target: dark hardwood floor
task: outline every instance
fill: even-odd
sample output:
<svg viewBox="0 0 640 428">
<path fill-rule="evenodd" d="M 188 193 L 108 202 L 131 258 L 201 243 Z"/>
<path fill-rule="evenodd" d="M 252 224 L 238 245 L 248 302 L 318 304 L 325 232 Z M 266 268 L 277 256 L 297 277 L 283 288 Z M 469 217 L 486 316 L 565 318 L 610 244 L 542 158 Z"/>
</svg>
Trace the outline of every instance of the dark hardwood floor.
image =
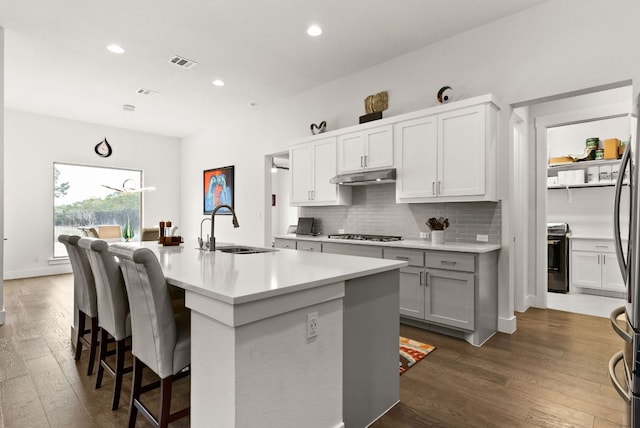
<svg viewBox="0 0 640 428">
<path fill-rule="evenodd" d="M 405 326 L 401 327 L 401 335 L 437 346 L 436 350 L 401 376 L 401 402 L 374 424 L 373 428 L 402 427 L 587 427 L 598 428 L 628 426 L 625 405 L 608 380 L 607 365 L 611 356 L 621 348 L 622 342 L 612 330 L 607 319 L 573 314 L 558 311 L 532 309 L 518 316 L 518 330 L 514 335 L 497 334 L 479 349 L 463 341 Z M 113 378 L 105 376 L 101 390 L 94 390 L 95 376 L 86 377 L 87 352 L 79 363 L 74 362 L 70 341 L 73 287 L 71 274 L 4 281 L 4 299 L 7 321 L 0 329 L 0 427 L 124 427 L 127 423 L 130 376 L 126 374 L 119 411 L 110 411 Z M 184 379 L 174 388 L 174 407 L 179 408 L 188 401 L 189 379 Z M 187 418 L 171 425 L 175 427 L 189 426 Z M 139 415 L 137 427 L 148 426 Z M 152 393 L 148 400 L 151 404 L 157 396 Z"/>
<path fill-rule="evenodd" d="M 401 376 L 401 402 L 371 427 L 375 428 L 420 427 L 625 427 L 629 425 L 624 402 L 613 388 L 608 376 L 608 361 L 622 346 L 622 340 L 613 332 L 608 319 L 552 310 L 531 309 L 517 315 L 518 331 L 512 335 L 498 333 L 479 349 L 461 340 L 402 325 L 400 334 L 438 347 L 429 355 Z"/>
</svg>

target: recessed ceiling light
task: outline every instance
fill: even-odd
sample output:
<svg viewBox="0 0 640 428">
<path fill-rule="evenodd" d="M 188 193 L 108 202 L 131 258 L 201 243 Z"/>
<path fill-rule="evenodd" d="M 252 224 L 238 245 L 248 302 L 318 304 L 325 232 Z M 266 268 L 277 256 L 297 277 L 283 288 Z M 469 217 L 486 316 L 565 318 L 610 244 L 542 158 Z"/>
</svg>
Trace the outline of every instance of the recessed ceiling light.
<svg viewBox="0 0 640 428">
<path fill-rule="evenodd" d="M 221 87 L 224 86 L 225 83 L 221 80 L 217 79 L 212 82 L 213 85 Z"/>
<path fill-rule="evenodd" d="M 107 46 L 107 48 L 108 50 L 113 53 L 120 54 L 124 53 L 125 51 L 123 48 L 116 44 L 111 44 Z"/>
<path fill-rule="evenodd" d="M 311 36 L 316 37 L 322 34 L 322 30 L 319 26 L 314 24 L 307 28 L 307 34 Z"/>
</svg>

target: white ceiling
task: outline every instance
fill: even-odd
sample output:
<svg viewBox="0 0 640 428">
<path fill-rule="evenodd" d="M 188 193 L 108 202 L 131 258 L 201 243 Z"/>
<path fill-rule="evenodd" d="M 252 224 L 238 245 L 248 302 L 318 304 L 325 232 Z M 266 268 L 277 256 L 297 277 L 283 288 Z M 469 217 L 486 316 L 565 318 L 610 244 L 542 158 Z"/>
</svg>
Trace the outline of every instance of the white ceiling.
<svg viewBox="0 0 640 428">
<path fill-rule="evenodd" d="M 279 101 L 341 77 L 375 65 L 443 39 L 536 5 L 544 0 L 276 0 L 107 0 L 8 0 L 0 2 L 0 24 L 5 30 L 5 107 L 25 111 L 179 137 L 191 134 L 232 116 Z M 199 63 L 190 70 L 181 69 L 168 62 L 176 54 Z M 325 33 L 316 39 L 307 36 L 305 30 L 312 23 L 320 24 Z M 121 55 L 111 54 L 104 46 L 116 42 L 127 51 Z M 139 87 L 159 91 L 158 95 L 148 98 L 135 93 Z M 132 104 L 137 107 L 133 118 L 122 110 L 122 104 Z M 227 84 L 221 89 L 210 84 L 213 79 L 222 79 Z"/>
</svg>

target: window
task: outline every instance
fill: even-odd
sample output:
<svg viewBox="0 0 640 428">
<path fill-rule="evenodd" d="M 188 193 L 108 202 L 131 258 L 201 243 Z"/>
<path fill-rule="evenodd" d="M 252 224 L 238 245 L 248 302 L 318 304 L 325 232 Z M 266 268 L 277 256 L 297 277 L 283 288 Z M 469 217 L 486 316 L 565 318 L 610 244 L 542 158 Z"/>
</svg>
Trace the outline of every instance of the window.
<svg viewBox="0 0 640 428">
<path fill-rule="evenodd" d="M 60 234 L 83 235 L 81 228 L 95 227 L 101 225 L 120 225 L 123 230 L 129 220 L 134 230 L 134 236 L 140 236 L 140 226 L 142 199 L 142 193 L 127 193 L 115 191 L 104 186 L 105 185 L 115 188 L 124 187 L 124 183 L 128 180 L 132 180 L 137 185 L 142 183 L 142 171 L 61 163 L 54 162 L 54 258 L 67 257 L 66 248 L 57 239 Z"/>
</svg>

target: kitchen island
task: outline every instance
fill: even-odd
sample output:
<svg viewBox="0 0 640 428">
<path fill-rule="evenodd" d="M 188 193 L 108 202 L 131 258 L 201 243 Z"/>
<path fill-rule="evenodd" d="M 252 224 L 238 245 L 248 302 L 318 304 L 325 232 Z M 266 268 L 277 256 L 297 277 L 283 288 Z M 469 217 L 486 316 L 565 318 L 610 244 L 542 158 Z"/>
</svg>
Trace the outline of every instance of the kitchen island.
<svg viewBox="0 0 640 428">
<path fill-rule="evenodd" d="M 398 348 L 399 324 L 399 270 L 407 262 L 282 250 L 253 254 L 229 254 L 218 251 L 199 251 L 192 242 L 172 247 L 162 247 L 153 242 L 133 243 L 154 250 L 169 283 L 184 289 L 192 320 L 191 379 L 191 426 L 250 427 L 366 427 L 399 401 Z M 308 318 L 317 317 L 317 336 L 308 337 Z"/>
</svg>

